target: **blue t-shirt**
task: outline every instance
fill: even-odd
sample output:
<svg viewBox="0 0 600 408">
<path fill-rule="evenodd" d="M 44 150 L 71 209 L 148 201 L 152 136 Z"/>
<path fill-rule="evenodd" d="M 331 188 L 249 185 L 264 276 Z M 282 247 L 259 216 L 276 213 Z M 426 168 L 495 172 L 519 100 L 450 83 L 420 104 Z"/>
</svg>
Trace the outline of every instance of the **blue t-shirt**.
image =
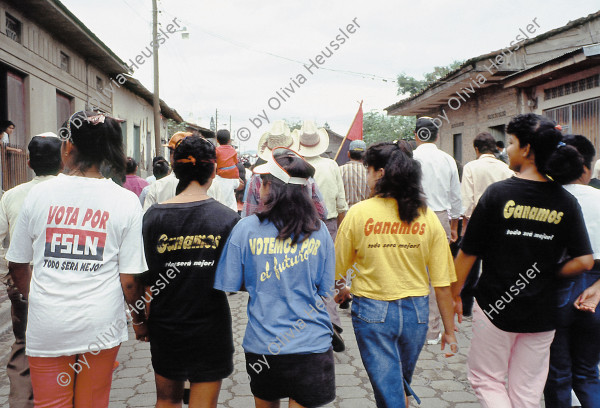
<svg viewBox="0 0 600 408">
<path fill-rule="evenodd" d="M 325 225 L 322 221 L 320 230 L 312 233 L 305 241 L 291 245 L 291 238 L 284 240 L 277 239 L 278 231 L 274 224 L 265 220 L 262 224 L 255 214 L 241 220 L 233 229 L 222 252 L 216 273 L 214 288 L 228 292 L 241 290 L 242 284 L 249 294 L 248 313 L 248 323 L 243 343 L 244 350 L 251 353 L 269 355 L 323 353 L 331 347 L 332 325 L 321 296 L 329 296 L 334 283 L 335 259 L 333 242 Z"/>
</svg>

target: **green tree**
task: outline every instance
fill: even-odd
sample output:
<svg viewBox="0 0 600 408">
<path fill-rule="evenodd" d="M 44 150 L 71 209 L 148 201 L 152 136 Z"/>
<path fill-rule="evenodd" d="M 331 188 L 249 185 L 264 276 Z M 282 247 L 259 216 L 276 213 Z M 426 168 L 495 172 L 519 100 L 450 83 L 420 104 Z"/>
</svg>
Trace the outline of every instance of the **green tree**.
<svg viewBox="0 0 600 408">
<path fill-rule="evenodd" d="M 186 128 L 187 124 L 185 121 L 179 123 L 171 119 L 168 119 L 167 124 L 167 140 L 169 140 L 171 136 L 175 133 L 180 132 L 184 132 L 188 130 Z"/>
<path fill-rule="evenodd" d="M 428 73 L 424 74 L 424 79 L 420 80 L 413 77 L 408 76 L 404 73 L 399 74 L 397 78 L 397 83 L 398 87 L 397 94 L 399 95 L 408 94 L 412 96 L 420 92 L 428 86 L 461 66 L 464 61 L 455 61 L 447 66 L 438 66 L 434 67 L 433 71 Z"/>
<path fill-rule="evenodd" d="M 385 141 L 390 141 L 402 139 L 409 140 L 414 138 L 415 121 L 415 117 L 397 116 L 387 116 L 381 113 L 375 112 L 366 112 L 363 118 L 363 139 L 367 145 L 378 142 Z"/>
</svg>

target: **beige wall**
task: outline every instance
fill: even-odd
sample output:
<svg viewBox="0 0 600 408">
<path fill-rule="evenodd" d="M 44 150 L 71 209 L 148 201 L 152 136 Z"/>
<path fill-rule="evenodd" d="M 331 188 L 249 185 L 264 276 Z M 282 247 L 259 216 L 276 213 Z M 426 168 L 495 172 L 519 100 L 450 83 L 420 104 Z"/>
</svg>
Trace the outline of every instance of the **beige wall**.
<svg viewBox="0 0 600 408">
<path fill-rule="evenodd" d="M 512 116 L 521 113 L 519 109 L 521 105 L 518 101 L 518 92 L 513 89 L 503 89 L 499 87 L 479 89 L 475 94 L 471 94 L 471 98 L 461 104 L 457 110 L 451 110 L 447 104 L 443 106 L 449 121 L 443 120 L 443 124 L 439 129 L 437 146 L 453 156 L 453 135 L 462 133 L 462 165 L 476 158 L 472 143 L 475 136 L 482 132 L 490 132 L 491 127 L 507 124 Z M 439 110 L 429 111 L 425 116 L 438 117 L 436 116 L 443 113 Z"/>
<path fill-rule="evenodd" d="M 114 82 L 112 92 L 110 88 L 111 80 L 100 68 L 86 63 L 83 57 L 77 54 L 66 45 L 54 39 L 52 35 L 0 0 L 0 62 L 25 78 L 26 126 L 25 133 L 28 141 L 33 135 L 48 131 L 57 132 L 57 117 L 56 96 L 57 90 L 72 98 L 72 113 L 88 106 L 97 107 L 127 121 L 127 156 L 133 156 L 133 125 L 140 125 L 140 158 L 144 161 L 140 167 L 144 176 L 149 167 L 146 156 L 147 131 L 151 132 L 151 147 L 153 157 L 154 135 L 152 106 L 147 102 L 122 86 L 118 88 Z M 6 36 L 5 17 L 6 11 L 22 23 L 22 35 L 20 44 Z M 68 73 L 60 68 L 60 51 L 70 56 L 70 68 Z M 105 90 L 103 94 L 96 89 L 96 77 L 101 77 Z M 162 134 L 166 135 L 166 120 L 163 120 Z"/>
<path fill-rule="evenodd" d="M 126 120 L 126 155 L 134 157 L 134 125 L 140 126 L 140 154 L 139 169 L 143 174 L 152 175 L 151 161 L 155 155 L 153 111 L 153 107 L 143 99 L 123 87 L 119 88 L 114 87 L 113 104 L 114 108 L 112 113 L 117 117 Z M 161 120 L 161 134 L 166 136 L 167 130 L 166 119 Z M 147 132 L 151 132 L 150 143 L 146 147 L 147 137 Z M 150 149 L 150 161 L 148 161 L 147 153 L 147 149 Z M 164 155 L 164 151 L 159 153 Z"/>
</svg>

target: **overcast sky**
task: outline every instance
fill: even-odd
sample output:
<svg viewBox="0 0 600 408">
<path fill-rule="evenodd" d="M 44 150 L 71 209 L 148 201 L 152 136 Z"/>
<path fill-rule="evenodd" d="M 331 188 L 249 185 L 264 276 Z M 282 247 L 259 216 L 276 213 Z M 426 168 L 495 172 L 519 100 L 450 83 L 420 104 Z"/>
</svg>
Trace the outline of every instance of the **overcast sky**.
<svg viewBox="0 0 600 408">
<path fill-rule="evenodd" d="M 571 21 L 598 11 L 600 6 L 597 0 L 576 0 L 566 3 L 562 0 L 453 1 L 431 0 L 426 2 L 381 0 L 278 0 L 227 1 L 223 0 L 161 0 L 159 4 L 161 26 L 164 30 L 174 18 L 189 32 L 189 40 L 176 33 L 160 47 L 160 97 L 186 119 L 208 128 L 217 108 L 219 112 L 219 127 L 229 127 L 230 114 L 234 131 L 246 126 L 252 133 L 251 139 L 241 145 L 246 149 L 254 149 L 261 134 L 268 130 L 268 123 L 257 128 L 248 120 L 265 111 L 269 119 L 314 120 L 320 125 L 327 121 L 335 132 L 345 135 L 362 99 L 364 111 L 381 110 L 402 98 L 396 94 L 395 77 L 402 72 L 418 78 L 438 65 L 447 65 L 455 60 L 463 60 L 505 47 L 535 18 L 540 27 L 535 35 L 560 27 Z M 100 3 L 81 0 L 61 0 L 65 5 L 125 62 L 136 58 L 151 42 L 152 0 L 104 0 Z M 133 73 L 148 89 L 153 90 L 152 64 L 150 59 Z M 320 69 L 311 68 L 312 75 L 304 66 L 328 47 L 334 54 L 324 60 Z M 345 30 L 354 19 L 357 24 L 352 35 Z M 340 45 L 341 28 L 348 37 Z M 306 79 L 302 84 L 297 80 L 299 73 Z M 330 45 L 333 40 L 339 49 Z"/>
</svg>

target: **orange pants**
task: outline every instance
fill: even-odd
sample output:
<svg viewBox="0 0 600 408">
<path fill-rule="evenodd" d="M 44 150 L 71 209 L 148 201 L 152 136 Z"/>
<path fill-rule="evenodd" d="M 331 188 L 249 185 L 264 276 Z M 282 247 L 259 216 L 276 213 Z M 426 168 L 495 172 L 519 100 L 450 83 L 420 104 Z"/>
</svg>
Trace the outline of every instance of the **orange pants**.
<svg viewBox="0 0 600 408">
<path fill-rule="evenodd" d="M 71 356 L 49 357 L 29 357 L 30 372 L 34 395 L 34 407 L 39 408 L 104 408 L 108 407 L 114 365 L 120 345 L 111 349 L 103 350 L 94 355 L 90 352 Z"/>
</svg>

